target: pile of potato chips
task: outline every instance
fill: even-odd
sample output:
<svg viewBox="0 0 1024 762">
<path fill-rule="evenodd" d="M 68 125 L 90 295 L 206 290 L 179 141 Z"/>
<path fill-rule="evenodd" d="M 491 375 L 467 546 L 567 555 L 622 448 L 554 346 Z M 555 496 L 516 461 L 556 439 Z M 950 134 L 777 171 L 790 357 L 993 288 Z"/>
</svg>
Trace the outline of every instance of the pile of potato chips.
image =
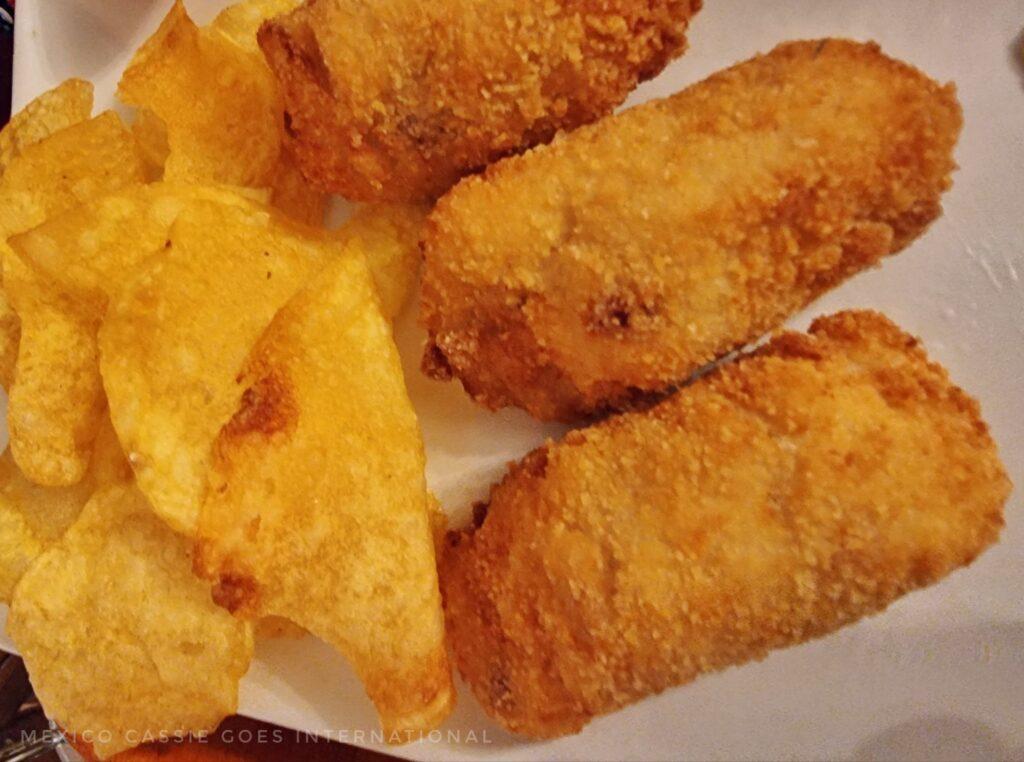
<svg viewBox="0 0 1024 762">
<path fill-rule="evenodd" d="M 389 323 L 415 282 L 422 209 L 396 206 L 365 207 L 338 231 L 322 228 L 326 198 L 306 185 L 281 145 L 281 99 L 254 40 L 262 20 L 297 5 L 296 0 L 249 0 L 227 9 L 208 27 L 198 27 L 178 1 L 123 74 L 117 95 L 136 110 L 130 126 L 111 110 L 92 117 L 92 86 L 72 79 L 34 100 L 0 133 L 0 380 L 9 393 L 10 448 L 0 457 L 0 598 L 10 603 L 9 627 L 46 711 L 64 728 L 90 740 L 101 759 L 152 737 L 209 731 L 236 708 L 238 683 L 253 656 L 254 632 L 303 628 L 341 650 L 359 673 L 392 741 L 403 741 L 443 721 L 455 700 L 443 640 L 420 432 L 405 387 Z"/>
</svg>

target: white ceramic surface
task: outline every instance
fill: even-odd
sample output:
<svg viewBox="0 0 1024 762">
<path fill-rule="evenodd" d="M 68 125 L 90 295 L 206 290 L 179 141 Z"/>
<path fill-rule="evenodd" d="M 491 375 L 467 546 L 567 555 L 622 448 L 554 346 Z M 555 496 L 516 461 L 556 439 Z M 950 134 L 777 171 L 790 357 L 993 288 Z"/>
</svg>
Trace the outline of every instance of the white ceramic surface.
<svg viewBox="0 0 1024 762">
<path fill-rule="evenodd" d="M 503 759 L 1024 758 L 1024 519 L 1019 490 L 1007 506 L 1007 526 L 1000 544 L 972 566 L 932 589 L 912 594 L 883 614 L 816 642 L 774 654 L 763 662 L 713 675 L 594 722 L 577 737 L 542 743 L 515 741 L 488 722 L 466 690 L 442 740 L 387 750 L 419 759 Z M 875 39 L 890 53 L 958 86 L 967 124 L 956 154 L 962 167 L 945 201 L 946 215 L 909 250 L 825 296 L 790 323 L 805 328 L 812 316 L 848 307 L 876 307 L 919 336 L 957 382 L 979 398 L 1012 478 L 1024 478 L 1024 425 L 1021 400 L 1024 365 L 1024 75 L 1021 63 L 1024 0 L 868 0 L 841 2 L 818 0 L 708 0 L 692 26 L 690 53 L 630 97 L 629 104 L 670 93 L 712 72 L 788 39 L 829 36 Z M 70 75 L 94 79 L 100 107 L 110 106 L 115 82 L 133 48 L 155 27 L 170 0 L 18 0 L 14 107 Z M 509 459 L 517 458 L 550 433 L 518 412 L 487 413 L 470 404 L 457 385 L 430 382 L 417 373 L 420 335 L 409 313 L 398 330 L 411 391 L 420 414 L 428 449 L 430 483 L 458 523 Z M 373 709 L 344 662 L 321 644 L 308 640 L 265 643 L 243 685 L 242 712 L 281 724 L 372 747 Z M 189 0 L 189 10 L 204 22 L 225 2 Z"/>
</svg>

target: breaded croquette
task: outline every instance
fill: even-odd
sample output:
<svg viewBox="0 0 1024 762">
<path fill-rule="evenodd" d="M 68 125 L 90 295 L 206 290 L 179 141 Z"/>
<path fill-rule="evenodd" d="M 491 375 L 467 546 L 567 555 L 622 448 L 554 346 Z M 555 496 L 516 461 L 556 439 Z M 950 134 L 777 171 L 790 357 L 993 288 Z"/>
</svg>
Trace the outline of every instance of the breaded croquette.
<svg viewBox="0 0 1024 762">
<path fill-rule="evenodd" d="M 657 75 L 668 62 L 685 51 L 687 26 L 702 0 L 438 0 L 421 4 L 402 0 L 308 0 L 300 9 L 266 23 L 259 32 L 259 42 L 280 83 L 286 105 L 285 130 L 305 178 L 319 187 L 356 201 L 416 202 L 435 199 L 463 176 L 497 159 L 551 139 L 557 132 L 596 120 L 621 103 L 638 82 Z"/>
<path fill-rule="evenodd" d="M 948 188 L 962 115 L 952 85 L 940 86 L 915 69 L 883 55 L 877 45 L 838 40 L 792 42 L 718 74 L 667 99 L 642 105 L 557 139 L 552 144 L 496 164 L 483 175 L 466 179 L 439 202 L 426 226 L 422 320 L 430 336 L 424 368 L 437 378 L 457 376 L 471 395 L 490 408 L 516 404 L 540 419 L 575 420 L 630 404 L 681 382 L 703 365 L 757 338 L 826 290 L 908 244 L 941 214 L 940 195 Z"/>
<path fill-rule="evenodd" d="M 765 656 L 769 651 L 817 637 L 884 609 L 902 594 L 935 582 L 971 561 L 998 538 L 1010 484 L 975 401 L 950 382 L 913 339 L 876 312 L 846 312 L 815 321 L 808 334 L 783 333 L 758 352 L 716 370 L 646 412 L 625 413 L 528 454 L 494 489 L 474 528 L 450 535 L 440 565 L 449 636 L 459 669 L 488 713 L 512 731 L 538 738 L 577 732 L 589 719 L 704 674 Z"/>
</svg>

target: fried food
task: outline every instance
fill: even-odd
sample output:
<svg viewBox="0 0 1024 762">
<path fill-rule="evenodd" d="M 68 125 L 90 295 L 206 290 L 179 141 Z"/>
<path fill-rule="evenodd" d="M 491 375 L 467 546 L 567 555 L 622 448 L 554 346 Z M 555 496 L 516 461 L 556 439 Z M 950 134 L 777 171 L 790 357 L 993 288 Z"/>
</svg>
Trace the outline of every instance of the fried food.
<svg viewBox="0 0 1024 762">
<path fill-rule="evenodd" d="M 1002 508 L 1011 487 L 975 401 L 955 386 L 914 340 L 876 312 L 848 312 L 817 320 L 808 334 L 783 333 L 765 348 L 694 383 L 647 412 L 626 413 L 530 453 L 491 493 L 485 516 L 476 527 L 451 535 L 439 569 L 450 635 L 458 667 L 489 714 L 511 730 L 536 738 L 576 732 L 592 718 L 705 673 L 766 656 L 769 651 L 820 636 L 883 609 L 902 594 L 934 582 L 972 560 L 996 539 L 1003 523 Z"/>
<path fill-rule="evenodd" d="M 37 695 L 51 718 L 81 740 L 90 741 L 101 760 L 156 736 L 208 732 L 237 708 L 238 683 L 251 661 L 253 650 L 252 626 L 237 620 L 211 601 L 209 585 L 192 575 L 190 542 L 174 533 L 153 514 L 141 493 L 128 483 L 97 492 L 62 540 L 41 555 L 15 588 L 7 629 L 23 657 Z"/>
<path fill-rule="evenodd" d="M 64 486 L 76 483 L 84 475 L 102 411 L 102 403 L 94 404 L 99 377 L 67 375 L 68 387 L 55 385 L 47 369 L 54 364 L 70 365 L 83 360 L 91 348 L 78 340 L 85 329 L 63 300 L 18 259 L 6 240 L 80 204 L 143 182 L 144 168 L 131 135 L 114 112 L 106 112 L 96 117 L 70 126 L 26 147 L 10 162 L 0 181 L 0 249 L 3 253 L 4 291 L 16 314 L 19 334 L 16 373 L 11 373 L 8 419 L 13 457 L 29 479 L 41 485 Z"/>
<path fill-rule="evenodd" d="M 176 2 L 156 33 L 137 52 L 121 80 L 117 94 L 127 103 L 139 108 L 133 127 L 151 179 L 208 184 L 225 184 L 269 189 L 271 203 L 297 220 L 315 226 L 322 225 L 327 198 L 303 180 L 291 153 L 282 149 L 282 107 L 277 84 L 256 44 L 256 30 L 263 19 L 297 5 L 297 0 L 246 0 L 223 10 L 208 27 L 199 27 L 191 20 L 181 2 Z"/>
<path fill-rule="evenodd" d="M 951 185 L 952 151 L 962 123 L 953 85 L 940 86 L 909 66 L 886 57 L 876 45 L 840 40 L 791 42 L 716 75 L 668 99 L 645 104 L 555 140 L 553 144 L 493 165 L 484 175 L 467 179 L 438 203 L 426 228 L 422 321 L 431 336 L 424 367 L 437 378 L 457 376 L 475 400 L 491 408 L 517 404 L 541 419 L 575 420 L 632 403 L 686 379 L 701 366 L 758 337 L 829 288 L 912 242 L 941 212 L 940 195 Z"/>
<path fill-rule="evenodd" d="M 263 207 L 207 202 L 190 205 L 177 215 L 162 252 L 141 263 L 111 301 L 99 334 L 100 368 L 114 426 L 134 468 L 138 484 L 159 516 L 184 535 L 193 535 L 205 486 L 212 441 L 237 408 L 242 392 L 235 380 L 248 354 L 277 311 L 302 287 L 308 278 L 341 251 L 341 245 L 326 233 L 317 236 L 313 230 L 293 223 Z"/>
<path fill-rule="evenodd" d="M 416 416 L 408 397 L 390 326 L 378 308 L 372 279 L 356 243 L 342 256 L 335 259 L 279 312 L 254 349 L 235 385 L 240 403 L 213 443 L 212 475 L 199 518 L 197 569 L 215 582 L 214 599 L 245 619 L 279 615 L 300 625 L 341 651 L 355 667 L 378 711 L 387 740 L 404 742 L 436 727 L 449 713 L 455 700 L 447 658 L 424 473 L 424 453 Z"/>
<path fill-rule="evenodd" d="M 306 178 L 319 187 L 355 201 L 424 202 L 437 197 L 462 177 L 498 158 L 550 140 L 557 132 L 596 120 L 621 103 L 638 82 L 652 77 L 685 49 L 688 23 L 701 6 L 700 0 L 607 0 L 455 0 L 418 4 L 402 0 L 384 0 L 370 4 L 348 0 L 316 0 L 265 24 L 259 31 L 260 44 L 280 84 L 285 103 L 287 139 Z"/>
<path fill-rule="evenodd" d="M 376 204 L 360 207 L 340 230 L 339 236 L 343 242 L 357 241 L 368 262 L 384 316 L 390 320 L 399 313 L 415 286 L 420 264 L 419 242 L 428 209 L 424 206 L 397 204 Z"/>
<path fill-rule="evenodd" d="M 5 171 L 9 164 L 26 148 L 65 128 L 86 120 L 90 117 L 93 105 L 93 86 L 90 82 L 73 78 L 38 96 L 10 119 L 0 132 L 0 177 Z"/>
<path fill-rule="evenodd" d="M 165 123 L 169 151 L 164 169 L 164 178 L 171 181 L 259 186 L 269 183 L 281 151 L 280 104 L 275 80 L 256 51 L 246 50 L 218 30 L 202 29 L 192 21 L 181 2 L 177 0 L 157 31 L 135 54 L 118 85 L 117 96 L 126 104 L 147 110 Z"/>
<path fill-rule="evenodd" d="M 77 518 L 87 501 L 97 489 L 129 481 L 132 474 L 109 419 L 105 418 L 99 432 L 88 471 L 83 479 L 74 485 L 66 487 L 42 487 L 28 480 L 16 465 L 8 448 L 0 457 L 0 601 L 9 603 L 14 587 L 35 559 L 48 547 L 58 541 Z"/>
</svg>

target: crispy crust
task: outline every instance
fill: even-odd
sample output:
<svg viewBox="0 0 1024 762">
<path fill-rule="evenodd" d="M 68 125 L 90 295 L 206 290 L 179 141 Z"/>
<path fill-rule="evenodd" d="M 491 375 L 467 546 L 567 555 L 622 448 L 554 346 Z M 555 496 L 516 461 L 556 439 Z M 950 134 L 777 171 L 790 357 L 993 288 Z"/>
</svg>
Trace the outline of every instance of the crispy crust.
<svg viewBox="0 0 1024 762">
<path fill-rule="evenodd" d="M 445 0 L 427 3 L 383 0 L 371 4 L 342 0 L 311 0 L 294 12 L 266 23 L 259 32 L 259 42 L 283 89 L 289 143 L 307 179 L 319 187 L 358 201 L 421 201 L 435 199 L 461 177 L 501 157 L 550 140 L 556 132 L 596 120 L 621 103 L 638 82 L 651 77 L 685 50 L 688 21 L 700 8 L 701 0 Z"/>
<path fill-rule="evenodd" d="M 646 413 L 628 413 L 576 432 L 525 457 L 491 493 L 489 507 L 478 512 L 477 527 L 450 534 L 440 567 L 449 634 L 459 669 L 488 713 L 512 731 L 539 738 L 576 732 L 591 718 L 711 671 L 763 657 L 771 650 L 815 638 L 882 609 L 907 591 L 927 585 L 971 561 L 996 539 L 1003 523 L 1002 508 L 1011 487 L 975 401 L 950 382 L 944 369 L 928 361 L 917 342 L 876 312 L 848 312 L 817 320 L 808 334 L 784 333 L 761 350 L 698 381 Z"/>
<path fill-rule="evenodd" d="M 457 376 L 471 395 L 489 408 L 516 405 L 543 419 L 579 420 L 609 408 L 627 408 L 637 398 L 684 380 L 702 365 L 756 338 L 826 290 L 908 244 L 941 213 L 940 196 L 949 186 L 961 116 L 953 85 L 940 86 L 915 69 L 883 55 L 877 45 L 838 40 L 793 42 L 718 74 L 666 100 L 645 104 L 555 140 L 552 144 L 496 164 L 483 175 L 466 179 L 438 203 L 426 226 L 422 321 L 430 335 L 425 368 L 435 376 Z"/>
</svg>

